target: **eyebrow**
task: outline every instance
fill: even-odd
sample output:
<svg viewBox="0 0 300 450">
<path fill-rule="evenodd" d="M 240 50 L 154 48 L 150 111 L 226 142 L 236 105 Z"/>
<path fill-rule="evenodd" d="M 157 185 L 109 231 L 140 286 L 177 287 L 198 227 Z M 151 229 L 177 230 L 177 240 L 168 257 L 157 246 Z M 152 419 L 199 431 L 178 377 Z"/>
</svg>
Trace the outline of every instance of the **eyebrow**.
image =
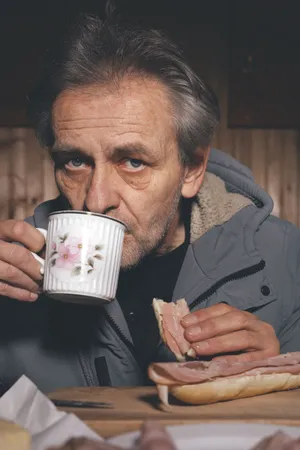
<svg viewBox="0 0 300 450">
<path fill-rule="evenodd" d="M 108 152 L 108 156 L 114 159 L 120 159 L 125 156 L 129 157 L 138 156 L 153 156 L 153 152 L 150 152 L 149 149 L 140 143 L 130 143 L 126 144 L 123 144 L 119 146 L 114 147 Z M 90 155 L 85 149 L 78 147 L 73 147 L 65 145 L 60 145 L 58 144 L 53 146 L 50 152 L 52 155 L 65 153 L 66 154 L 72 154 L 76 153 L 91 157 Z"/>
<path fill-rule="evenodd" d="M 120 159 L 125 156 L 129 157 L 144 156 L 148 156 L 148 157 L 152 155 L 152 151 L 151 153 L 148 148 L 144 147 L 142 144 L 138 143 L 129 143 L 127 144 L 126 144 L 114 147 L 109 153 L 110 157 L 118 159 Z"/>
<path fill-rule="evenodd" d="M 79 153 L 87 155 L 87 152 L 83 149 L 79 147 L 70 147 L 63 145 L 54 145 L 50 151 L 50 153 L 56 154 L 59 153 Z"/>
</svg>

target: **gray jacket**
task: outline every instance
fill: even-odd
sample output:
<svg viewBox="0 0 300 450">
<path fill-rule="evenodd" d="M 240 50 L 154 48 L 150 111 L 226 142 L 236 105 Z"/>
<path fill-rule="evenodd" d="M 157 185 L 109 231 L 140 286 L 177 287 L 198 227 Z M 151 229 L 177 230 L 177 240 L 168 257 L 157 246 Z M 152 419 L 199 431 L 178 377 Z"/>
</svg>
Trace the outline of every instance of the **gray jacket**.
<svg viewBox="0 0 300 450">
<path fill-rule="evenodd" d="M 269 196 L 254 182 L 250 171 L 226 154 L 213 149 L 207 170 L 226 182 L 226 193 L 240 193 L 247 202 L 246 206 L 240 208 L 228 219 L 222 220 L 203 232 L 199 238 L 191 241 L 174 290 L 173 299 L 185 297 L 192 311 L 222 302 L 253 313 L 273 326 L 280 341 L 282 352 L 300 351 L 300 326 L 299 273 L 300 237 L 298 228 L 291 224 L 271 216 L 273 204 Z M 119 386 L 140 385 L 145 382 L 135 357 L 135 351 L 127 325 L 117 300 L 103 307 L 89 307 L 57 302 L 41 296 L 37 302 L 30 304 L 4 298 L 0 302 L 0 382 L 9 386 L 24 373 L 45 392 L 64 387 L 106 385 Z M 28 221 L 38 227 L 47 227 L 48 212 L 61 209 L 60 198 L 39 206 Z M 172 356 L 161 342 L 157 349 L 156 360 L 173 360 Z"/>
</svg>

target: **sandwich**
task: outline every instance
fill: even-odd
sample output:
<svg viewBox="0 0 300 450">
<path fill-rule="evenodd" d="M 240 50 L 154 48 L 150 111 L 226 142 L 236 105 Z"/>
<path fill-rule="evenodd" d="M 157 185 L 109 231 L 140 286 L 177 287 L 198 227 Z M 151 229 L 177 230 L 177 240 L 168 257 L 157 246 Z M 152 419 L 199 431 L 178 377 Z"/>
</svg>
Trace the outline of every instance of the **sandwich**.
<svg viewBox="0 0 300 450">
<path fill-rule="evenodd" d="M 190 312 L 185 299 L 181 299 L 176 302 L 167 303 L 162 300 L 154 298 L 152 304 L 157 321 L 161 338 L 165 344 L 176 357 L 177 361 L 184 361 L 190 357 L 195 357 L 196 356 L 189 342 L 184 338 L 184 329 L 181 324 L 181 319 Z"/>
<path fill-rule="evenodd" d="M 190 313 L 184 299 L 172 304 L 165 303 L 161 300 L 154 299 L 153 306 L 159 326 L 161 337 L 166 346 L 175 354 L 178 362 L 152 363 L 148 369 L 149 378 L 156 384 L 160 400 L 164 409 L 170 410 L 169 399 L 169 393 L 182 402 L 197 405 L 255 396 L 277 391 L 293 389 L 300 387 L 300 352 L 286 353 L 259 361 L 247 362 L 229 362 L 225 360 L 214 360 L 210 361 L 190 360 L 192 355 L 190 344 L 184 339 L 184 330 L 180 323 L 183 316 Z"/>
</svg>

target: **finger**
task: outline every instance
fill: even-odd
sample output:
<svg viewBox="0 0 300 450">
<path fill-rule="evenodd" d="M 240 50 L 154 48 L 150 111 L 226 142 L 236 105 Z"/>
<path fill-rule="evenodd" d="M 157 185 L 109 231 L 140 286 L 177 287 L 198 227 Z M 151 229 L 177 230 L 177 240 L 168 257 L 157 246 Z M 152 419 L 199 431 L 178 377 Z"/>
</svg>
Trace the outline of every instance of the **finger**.
<svg viewBox="0 0 300 450">
<path fill-rule="evenodd" d="M 228 334 L 232 332 L 244 329 L 255 331 L 259 328 L 260 321 L 254 316 L 239 310 L 233 310 L 220 316 L 213 317 L 204 321 L 198 323 L 185 329 L 184 335 L 187 341 L 192 343 L 198 341 L 206 340 L 215 336 L 220 336 Z"/>
<path fill-rule="evenodd" d="M 266 347 L 266 343 L 261 339 L 261 334 L 246 330 L 241 330 L 222 336 L 218 336 L 204 341 L 193 343 L 192 346 L 198 356 L 201 355 L 213 355 L 225 353 L 229 353 L 239 351 L 250 351 L 261 350 Z"/>
<path fill-rule="evenodd" d="M 37 252 L 41 251 L 45 244 L 45 240 L 43 236 L 36 228 L 29 224 L 23 221 L 17 220 L 6 220 L 0 222 L 0 239 L 9 242 L 18 242 L 26 246 L 30 251 Z"/>
<path fill-rule="evenodd" d="M 0 261 L 0 280 L 13 286 L 17 287 L 33 292 L 37 292 L 39 288 L 39 285 L 23 272 L 16 267 L 6 263 L 7 262 Z"/>
<path fill-rule="evenodd" d="M 25 274 L 34 280 L 38 281 L 42 279 L 42 276 L 40 272 L 40 264 L 33 256 L 27 248 L 20 246 L 16 244 L 9 243 L 2 241 L 0 244 L 0 260 L 12 266 L 17 268 Z M 4 279 L 3 278 L 0 273 L 0 279 Z"/>
<path fill-rule="evenodd" d="M 232 310 L 233 308 L 230 306 L 224 303 L 218 303 L 220 304 L 213 305 L 207 308 L 201 309 L 192 313 L 188 314 L 182 318 L 181 323 L 181 325 L 185 328 L 196 324 L 202 322 L 211 318 L 220 316 L 226 314 Z"/>
<path fill-rule="evenodd" d="M 15 299 L 21 301 L 26 301 L 31 302 L 37 300 L 38 296 L 38 294 L 19 288 L 11 286 L 8 284 L 4 282 L 0 281 L 0 296 L 10 297 L 10 298 Z M 1 297 L 0 298 L 0 303 L 1 301 Z"/>
</svg>

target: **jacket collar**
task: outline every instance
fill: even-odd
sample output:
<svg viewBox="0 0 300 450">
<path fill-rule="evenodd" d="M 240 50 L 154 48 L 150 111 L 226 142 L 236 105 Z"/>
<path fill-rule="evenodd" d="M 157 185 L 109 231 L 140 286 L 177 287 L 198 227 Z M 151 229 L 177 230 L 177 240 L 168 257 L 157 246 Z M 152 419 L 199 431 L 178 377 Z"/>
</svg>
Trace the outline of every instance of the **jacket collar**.
<svg viewBox="0 0 300 450">
<path fill-rule="evenodd" d="M 250 205 L 236 213 L 230 220 L 222 225 L 214 227 L 193 243 L 189 247 L 180 272 L 173 294 L 173 301 L 181 298 L 185 298 L 189 304 L 221 280 L 241 270 L 248 269 L 256 265 L 261 261 L 261 257 L 256 248 L 254 242 L 255 226 L 257 209 L 254 205 Z"/>
<path fill-rule="evenodd" d="M 262 223 L 271 213 L 273 206 L 272 200 L 254 181 L 249 171 L 232 158 L 216 150 L 212 150 L 208 166 L 208 171 L 201 189 L 193 204 L 191 218 L 191 244 L 188 250 L 177 281 L 173 295 L 173 301 L 184 296 L 189 304 L 219 281 L 241 270 L 249 268 L 259 263 L 261 259 L 254 242 L 256 232 Z"/>
</svg>

